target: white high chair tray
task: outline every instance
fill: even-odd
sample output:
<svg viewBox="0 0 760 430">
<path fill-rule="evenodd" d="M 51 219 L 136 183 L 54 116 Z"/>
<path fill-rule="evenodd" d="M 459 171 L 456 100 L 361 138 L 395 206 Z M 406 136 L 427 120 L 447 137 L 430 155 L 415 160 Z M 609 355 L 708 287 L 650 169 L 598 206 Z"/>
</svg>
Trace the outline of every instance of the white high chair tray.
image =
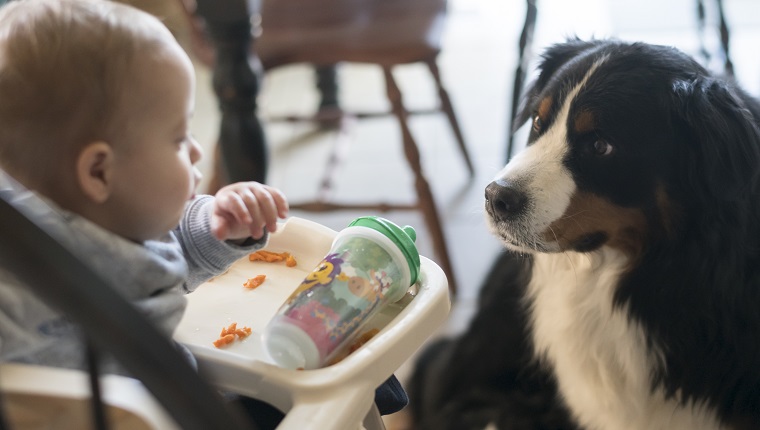
<svg viewBox="0 0 760 430">
<path fill-rule="evenodd" d="M 380 330 L 372 339 L 338 363 L 316 370 L 291 370 L 277 367 L 262 348 L 261 335 L 268 322 L 308 273 L 312 271 L 329 250 L 336 232 L 317 223 L 294 217 L 280 225 L 265 249 L 275 252 L 287 251 L 297 259 L 297 267 L 288 267 L 283 263 L 252 262 L 245 258 L 233 264 L 228 272 L 202 285 L 188 296 L 188 308 L 174 335 L 176 340 L 188 346 L 199 361 L 200 371 L 206 373 L 216 385 L 224 389 L 266 401 L 287 413 L 278 429 L 337 429 L 356 428 L 373 404 L 374 390 L 405 362 L 445 320 L 450 308 L 447 281 L 441 269 L 429 259 L 421 257 L 420 280 L 401 301 L 385 308 L 362 328 L 361 333 L 375 327 Z M 253 329 L 250 336 L 219 348 L 213 345 L 222 329 L 233 323 Z M 266 281 L 254 290 L 243 287 L 246 280 L 260 274 L 266 275 Z"/>
</svg>

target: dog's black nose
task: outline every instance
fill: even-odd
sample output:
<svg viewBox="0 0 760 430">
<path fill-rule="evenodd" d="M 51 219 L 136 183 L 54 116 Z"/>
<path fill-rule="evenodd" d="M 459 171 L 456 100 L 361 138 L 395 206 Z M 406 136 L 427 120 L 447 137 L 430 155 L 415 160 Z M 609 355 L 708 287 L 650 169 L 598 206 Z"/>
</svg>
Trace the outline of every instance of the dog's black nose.
<svg viewBox="0 0 760 430">
<path fill-rule="evenodd" d="M 521 214 L 526 208 L 528 199 L 526 194 L 517 189 L 513 184 L 503 180 L 497 180 L 490 183 L 485 190 L 486 208 L 489 214 L 493 217 L 500 220 L 504 220 L 513 218 Z"/>
</svg>

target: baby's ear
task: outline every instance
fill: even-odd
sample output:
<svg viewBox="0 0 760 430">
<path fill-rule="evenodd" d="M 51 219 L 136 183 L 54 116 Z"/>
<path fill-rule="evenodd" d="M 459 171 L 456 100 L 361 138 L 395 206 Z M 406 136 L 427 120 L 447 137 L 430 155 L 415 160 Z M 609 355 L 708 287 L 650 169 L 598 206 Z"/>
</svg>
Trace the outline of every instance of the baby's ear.
<svg viewBox="0 0 760 430">
<path fill-rule="evenodd" d="M 83 193 L 91 200 L 96 203 L 102 203 L 106 201 L 110 195 L 112 190 L 112 180 L 111 182 L 114 155 L 111 146 L 105 142 L 101 141 L 97 141 L 87 145 L 81 150 L 77 160 L 76 166 L 78 183 Z"/>
</svg>

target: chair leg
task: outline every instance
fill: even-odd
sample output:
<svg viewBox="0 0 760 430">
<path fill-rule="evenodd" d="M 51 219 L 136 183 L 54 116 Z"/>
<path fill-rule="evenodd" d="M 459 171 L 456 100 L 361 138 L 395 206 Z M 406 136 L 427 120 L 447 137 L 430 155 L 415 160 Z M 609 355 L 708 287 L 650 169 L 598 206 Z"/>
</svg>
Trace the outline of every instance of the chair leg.
<svg viewBox="0 0 760 430">
<path fill-rule="evenodd" d="M 507 143 L 506 158 L 505 162 L 509 162 L 512 156 L 514 147 L 515 131 L 515 118 L 522 93 L 522 89 L 528 65 L 535 27 L 537 16 L 537 9 L 536 0 L 526 0 L 526 14 L 518 45 L 518 59 L 513 82 L 512 100 L 507 133 L 508 138 Z"/>
<path fill-rule="evenodd" d="M 241 181 L 256 181 L 264 183 L 267 175 L 268 161 L 268 149 L 263 129 L 257 115 L 257 99 L 263 74 L 250 47 L 254 41 L 252 29 L 251 16 L 255 13 L 245 1 L 239 0 L 230 3 L 225 7 L 218 8 L 213 0 L 196 0 L 196 14 L 203 19 L 215 49 L 215 61 L 212 80 L 213 88 L 222 113 L 218 145 L 224 170 L 225 184 Z"/>
<path fill-rule="evenodd" d="M 448 93 L 442 83 L 439 69 L 435 57 L 426 61 L 428 67 L 435 80 L 442 109 L 445 113 L 456 137 L 461 153 L 465 160 L 470 176 L 474 177 L 474 167 L 465 144 L 464 138 L 458 121 L 454 112 L 452 104 Z"/>
<path fill-rule="evenodd" d="M 441 267 L 448 277 L 450 291 L 453 297 L 456 293 L 456 284 L 452 267 L 447 248 L 444 234 L 432 192 L 422 170 L 419 151 L 407 123 L 408 114 L 403 104 L 400 90 L 394 78 L 390 67 L 384 65 L 383 70 L 385 79 L 387 95 L 391 103 L 394 116 L 398 119 L 401 130 L 405 156 L 410 167 L 413 171 L 415 179 L 415 187 L 417 192 L 419 205 L 432 238 L 434 249 L 440 261 Z"/>
</svg>

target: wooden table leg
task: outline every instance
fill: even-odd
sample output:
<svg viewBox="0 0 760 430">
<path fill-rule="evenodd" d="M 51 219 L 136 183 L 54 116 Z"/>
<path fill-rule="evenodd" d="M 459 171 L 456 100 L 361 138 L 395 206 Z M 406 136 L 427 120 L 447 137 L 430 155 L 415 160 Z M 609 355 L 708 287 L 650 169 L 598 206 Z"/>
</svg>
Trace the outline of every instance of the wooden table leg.
<svg viewBox="0 0 760 430">
<path fill-rule="evenodd" d="M 257 104 L 256 100 L 263 72 L 259 62 L 251 48 L 253 41 L 251 18 L 258 13 L 255 3 L 247 0 L 197 0 L 196 14 L 203 19 L 215 49 L 215 57 L 213 73 L 213 87 L 218 100 L 222 116 L 216 157 L 218 161 L 210 188 L 219 187 L 232 182 L 255 180 L 262 183 L 266 181 L 268 158 L 268 151 L 263 129 L 256 115 Z"/>
</svg>

